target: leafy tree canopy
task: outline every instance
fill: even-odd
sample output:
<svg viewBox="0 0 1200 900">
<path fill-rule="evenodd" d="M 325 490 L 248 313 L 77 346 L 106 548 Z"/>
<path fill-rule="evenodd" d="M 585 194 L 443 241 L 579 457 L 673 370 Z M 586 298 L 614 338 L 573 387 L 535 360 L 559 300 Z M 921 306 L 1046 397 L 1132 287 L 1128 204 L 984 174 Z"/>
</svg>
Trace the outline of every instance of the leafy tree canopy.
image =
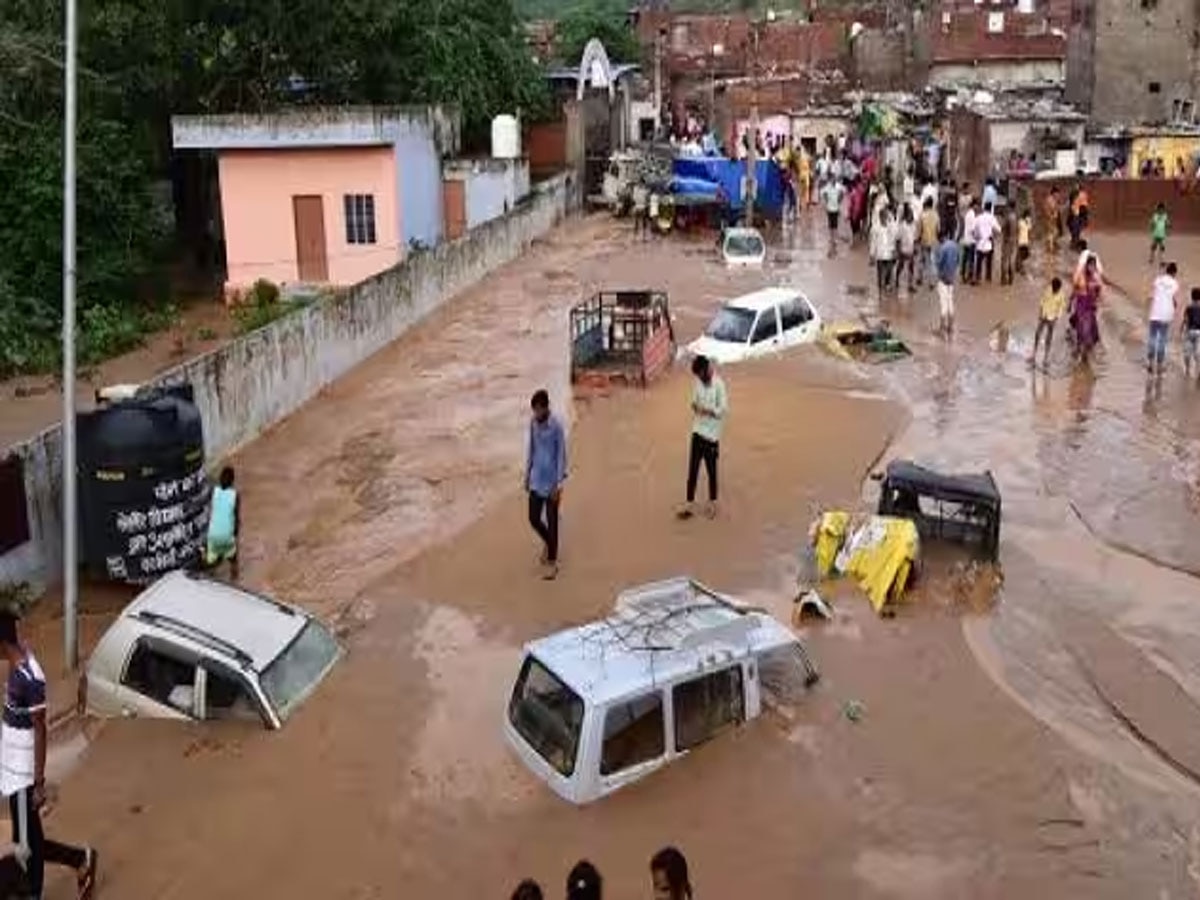
<svg viewBox="0 0 1200 900">
<path fill-rule="evenodd" d="M 493 114 L 510 111 L 536 117 L 547 100 L 546 87 L 527 49 L 511 0 L 133 0 L 90 0 L 80 4 L 78 175 L 78 273 L 83 345 L 88 346 L 88 328 L 111 331 L 113 353 L 136 337 L 156 273 L 162 272 L 171 233 L 166 179 L 170 157 L 170 116 L 175 113 L 260 112 L 296 104 L 399 103 L 459 103 L 468 135 L 482 133 Z M 0 374 L 49 366 L 57 355 L 60 317 L 62 160 L 63 0 L 0 0 L 0 184 Z"/>
<path fill-rule="evenodd" d="M 588 40 L 594 37 L 603 43 L 611 60 L 615 62 L 636 62 L 641 60 L 641 50 L 635 33 L 626 20 L 626 10 L 621 3 L 607 2 L 569 8 L 558 20 L 556 29 L 557 55 L 568 63 L 578 61 Z"/>
</svg>

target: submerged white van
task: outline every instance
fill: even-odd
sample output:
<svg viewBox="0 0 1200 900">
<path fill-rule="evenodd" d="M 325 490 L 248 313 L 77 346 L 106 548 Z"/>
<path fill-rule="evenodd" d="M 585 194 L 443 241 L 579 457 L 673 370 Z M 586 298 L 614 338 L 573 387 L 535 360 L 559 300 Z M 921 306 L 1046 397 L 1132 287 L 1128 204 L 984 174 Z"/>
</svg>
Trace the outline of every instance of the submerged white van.
<svg viewBox="0 0 1200 900">
<path fill-rule="evenodd" d="M 621 594 L 610 617 L 528 643 L 511 696 L 504 725 L 507 740 L 528 768 L 564 799 L 577 804 L 589 803 L 645 776 L 719 734 L 760 715 L 764 685 L 801 682 L 810 686 L 818 677 L 794 633 L 767 614 L 719 594 L 686 577 L 636 587 Z"/>
</svg>

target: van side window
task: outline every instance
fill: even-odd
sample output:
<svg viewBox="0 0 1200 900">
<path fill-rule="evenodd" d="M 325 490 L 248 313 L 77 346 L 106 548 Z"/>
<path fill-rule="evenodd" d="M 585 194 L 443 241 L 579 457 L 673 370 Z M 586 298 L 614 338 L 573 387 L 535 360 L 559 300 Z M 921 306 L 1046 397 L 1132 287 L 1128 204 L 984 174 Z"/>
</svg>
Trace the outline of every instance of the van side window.
<svg viewBox="0 0 1200 900">
<path fill-rule="evenodd" d="M 206 671 L 206 682 L 204 715 L 206 719 L 231 719 L 262 722 L 262 717 L 244 682 L 237 676 L 215 665 L 203 664 Z"/>
<path fill-rule="evenodd" d="M 776 310 L 772 308 L 767 308 L 760 313 L 751 339 L 751 343 L 758 343 L 775 338 L 778 334 L 778 330 L 776 318 Z"/>
<path fill-rule="evenodd" d="M 155 701 L 189 715 L 193 712 L 196 668 L 193 663 L 164 653 L 143 640 L 137 644 L 122 676 L 122 684 Z"/>
<path fill-rule="evenodd" d="M 741 666 L 733 667 L 708 674 L 676 686 L 673 692 L 675 735 L 676 750 L 690 749 L 713 737 L 726 727 L 744 721 L 744 699 Z"/>
<path fill-rule="evenodd" d="M 780 313 L 782 329 L 786 331 L 802 326 L 811 320 L 812 316 L 808 306 L 801 299 L 791 299 L 780 305 Z"/>
<path fill-rule="evenodd" d="M 604 733 L 600 771 L 602 775 L 609 775 L 662 756 L 665 750 L 664 723 L 662 695 L 658 691 L 612 707 L 607 710 L 604 723 Z"/>
</svg>

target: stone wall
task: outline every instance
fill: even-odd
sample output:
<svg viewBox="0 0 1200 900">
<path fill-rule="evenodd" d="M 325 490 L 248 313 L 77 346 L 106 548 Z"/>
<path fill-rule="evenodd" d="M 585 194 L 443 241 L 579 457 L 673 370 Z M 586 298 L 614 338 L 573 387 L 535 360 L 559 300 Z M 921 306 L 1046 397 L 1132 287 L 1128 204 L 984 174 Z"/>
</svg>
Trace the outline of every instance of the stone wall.
<svg viewBox="0 0 1200 900">
<path fill-rule="evenodd" d="M 1094 228 L 1148 232 L 1150 217 L 1159 202 L 1165 203 L 1170 215 L 1172 233 L 1200 234 L 1200 203 L 1195 186 L 1182 179 L 1106 179 L 1096 178 L 1084 180 L 1090 201 L 1090 220 Z M 1052 185 L 1057 186 L 1064 204 L 1069 190 L 1077 181 L 1072 178 L 1033 181 L 1033 207 L 1039 210 Z"/>
<path fill-rule="evenodd" d="M 247 443 L 317 394 L 321 389 L 403 334 L 423 317 L 500 266 L 516 259 L 575 207 L 579 192 L 568 174 L 540 183 L 511 213 L 478 226 L 460 239 L 410 254 L 402 263 L 322 302 L 297 311 L 212 352 L 172 368 L 152 383 L 191 382 L 204 423 L 206 456 L 210 465 Z M 21 460 L 31 539 L 0 556 L 0 584 L 24 582 L 40 588 L 56 580 L 61 566 L 61 515 L 60 508 L 61 430 L 57 425 L 0 455 Z"/>
</svg>

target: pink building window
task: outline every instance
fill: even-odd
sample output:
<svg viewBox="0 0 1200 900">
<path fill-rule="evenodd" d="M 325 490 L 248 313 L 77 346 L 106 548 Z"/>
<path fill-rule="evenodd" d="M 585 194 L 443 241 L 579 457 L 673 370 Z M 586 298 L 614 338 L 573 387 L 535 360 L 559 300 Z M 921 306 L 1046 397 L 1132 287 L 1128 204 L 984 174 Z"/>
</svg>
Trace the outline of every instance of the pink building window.
<svg viewBox="0 0 1200 900">
<path fill-rule="evenodd" d="M 375 244 L 377 240 L 376 235 L 375 208 L 374 196 L 369 194 L 348 194 L 343 197 L 346 241 L 347 244 Z"/>
</svg>

